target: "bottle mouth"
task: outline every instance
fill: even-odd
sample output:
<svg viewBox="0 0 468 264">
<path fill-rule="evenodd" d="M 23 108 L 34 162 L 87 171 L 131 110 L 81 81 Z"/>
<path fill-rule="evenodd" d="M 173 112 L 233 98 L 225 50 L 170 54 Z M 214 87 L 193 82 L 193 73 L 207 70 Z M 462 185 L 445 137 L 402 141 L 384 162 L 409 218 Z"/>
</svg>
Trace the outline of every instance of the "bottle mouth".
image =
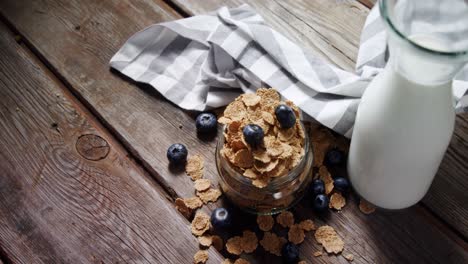
<svg viewBox="0 0 468 264">
<path fill-rule="evenodd" d="M 394 33 L 399 37 L 416 49 L 433 55 L 437 55 L 445 57 L 454 58 L 466 57 L 468 60 L 468 49 L 466 50 L 443 51 L 429 48 L 418 43 L 411 39 L 407 34 L 403 32 L 398 28 L 394 22 L 390 12 L 391 7 L 389 5 L 390 0 L 379 0 L 379 9 L 380 13 L 385 25 Z"/>
</svg>

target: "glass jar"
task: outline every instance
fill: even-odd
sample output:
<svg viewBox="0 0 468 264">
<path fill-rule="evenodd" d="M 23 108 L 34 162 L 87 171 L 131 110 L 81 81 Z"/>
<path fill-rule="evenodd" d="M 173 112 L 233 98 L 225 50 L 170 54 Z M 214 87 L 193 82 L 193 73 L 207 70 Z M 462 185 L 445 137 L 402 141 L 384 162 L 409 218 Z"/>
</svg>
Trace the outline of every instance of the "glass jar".
<svg viewBox="0 0 468 264">
<path fill-rule="evenodd" d="M 236 170 L 232 166 L 221 153 L 225 139 L 221 131 L 218 141 L 215 154 L 220 186 L 223 192 L 230 201 L 244 211 L 255 214 L 264 215 L 276 214 L 293 206 L 303 197 L 311 181 L 313 154 L 307 133 L 305 133 L 304 151 L 304 155 L 298 165 L 285 175 L 273 178 L 265 188 L 259 188 L 253 185 L 251 181 Z"/>
</svg>

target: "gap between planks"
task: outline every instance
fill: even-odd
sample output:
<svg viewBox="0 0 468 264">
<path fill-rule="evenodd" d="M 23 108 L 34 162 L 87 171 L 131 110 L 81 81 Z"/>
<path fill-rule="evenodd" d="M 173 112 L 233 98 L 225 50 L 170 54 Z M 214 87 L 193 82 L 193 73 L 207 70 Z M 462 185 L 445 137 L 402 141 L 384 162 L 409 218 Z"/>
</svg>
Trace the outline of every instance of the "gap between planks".
<svg viewBox="0 0 468 264">
<path fill-rule="evenodd" d="M 125 141 L 105 119 L 101 117 L 87 101 L 77 92 L 73 89 L 71 84 L 60 74 L 54 66 L 50 64 L 46 58 L 13 26 L 1 13 L 0 16 L 0 23 L 3 23 L 9 29 L 12 34 L 19 37 L 18 41 L 23 44 L 23 47 L 30 53 L 31 57 L 36 59 L 62 84 L 61 89 L 70 101 L 76 103 L 76 107 L 83 111 L 90 120 L 92 124 L 102 128 L 104 132 L 110 136 L 115 143 L 129 154 L 129 158 L 133 161 L 146 173 L 151 176 L 150 178 L 154 181 L 164 195 L 167 200 L 173 203 L 178 197 L 175 190 L 174 190 L 167 185 L 161 183 L 157 178 L 158 172 L 156 171 L 148 164 L 131 148 L 127 147 L 130 143 Z"/>
</svg>

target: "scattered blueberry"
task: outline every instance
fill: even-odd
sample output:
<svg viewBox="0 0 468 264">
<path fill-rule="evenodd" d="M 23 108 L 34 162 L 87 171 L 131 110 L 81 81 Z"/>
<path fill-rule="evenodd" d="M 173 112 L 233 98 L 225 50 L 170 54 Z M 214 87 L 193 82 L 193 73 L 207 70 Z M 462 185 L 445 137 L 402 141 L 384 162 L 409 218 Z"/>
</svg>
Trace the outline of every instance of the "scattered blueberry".
<svg viewBox="0 0 468 264">
<path fill-rule="evenodd" d="M 324 211 L 329 207 L 329 198 L 324 194 L 319 194 L 314 198 L 313 205 L 314 209 L 319 212 Z"/>
<path fill-rule="evenodd" d="M 211 113 L 202 113 L 197 116 L 196 121 L 196 127 L 198 132 L 205 133 L 216 131 L 217 127 L 217 119 L 215 115 Z"/>
<path fill-rule="evenodd" d="M 211 223 L 213 227 L 217 229 L 222 228 L 229 227 L 232 223 L 232 218 L 230 212 L 225 208 L 217 208 L 212 212 L 211 217 Z"/>
<path fill-rule="evenodd" d="M 323 181 L 324 180 L 318 179 L 314 179 L 312 183 L 312 193 L 314 196 L 315 197 L 316 195 L 325 193 L 325 185 Z"/>
<path fill-rule="evenodd" d="M 342 151 L 335 148 L 333 148 L 326 153 L 325 159 L 325 163 L 330 166 L 336 166 L 341 165 L 344 163 L 345 155 Z"/>
<path fill-rule="evenodd" d="M 281 254 L 284 261 L 284 262 L 289 263 L 297 263 L 299 260 L 299 250 L 298 246 L 290 242 L 288 242 L 283 246 Z"/>
<path fill-rule="evenodd" d="M 167 157 L 170 163 L 175 164 L 177 164 L 185 162 L 187 158 L 188 152 L 186 147 L 182 144 L 176 143 L 177 144 L 173 144 L 168 148 L 167 153 Z"/>
<path fill-rule="evenodd" d="M 340 177 L 336 177 L 338 178 L 334 178 L 334 188 L 339 191 L 341 192 L 345 192 L 349 189 L 350 185 L 348 180 L 346 178 Z"/>
<path fill-rule="evenodd" d="M 264 136 L 264 132 L 263 130 L 260 126 L 253 124 L 248 124 L 250 125 L 246 125 L 243 129 L 243 135 L 245 140 L 248 144 L 254 148 L 261 145 L 263 141 Z"/>
<path fill-rule="evenodd" d="M 296 122 L 296 117 L 294 112 L 289 106 L 285 105 L 280 105 L 276 107 L 275 112 L 276 117 L 281 127 L 286 129 L 290 128 L 294 126 Z"/>
</svg>

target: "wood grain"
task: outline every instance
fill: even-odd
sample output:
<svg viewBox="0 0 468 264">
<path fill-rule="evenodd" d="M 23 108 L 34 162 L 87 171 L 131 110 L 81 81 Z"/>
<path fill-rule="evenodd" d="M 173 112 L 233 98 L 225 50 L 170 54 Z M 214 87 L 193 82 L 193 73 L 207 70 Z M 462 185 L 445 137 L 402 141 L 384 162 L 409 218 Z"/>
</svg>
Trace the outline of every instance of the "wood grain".
<svg viewBox="0 0 468 264">
<path fill-rule="evenodd" d="M 188 222 L 176 212 L 164 193 L 145 172 L 130 159 L 127 152 L 83 109 L 50 73 L 27 52 L 16 43 L 12 34 L 8 33 L 4 25 L 0 24 L 0 113 L 0 244 L 2 255 L 13 263 L 183 263 L 190 262 L 198 248 L 198 242 L 191 234 Z M 95 139 L 88 142 L 84 156 L 77 151 L 76 145 L 83 141 L 83 137 Z M 216 250 L 209 250 L 211 263 L 220 263 L 221 259 Z"/>
<path fill-rule="evenodd" d="M 215 139 L 200 140 L 196 135 L 192 115 L 184 112 L 169 103 L 147 86 L 135 86 L 110 73 L 107 64 L 111 56 L 132 33 L 153 22 L 176 18 L 174 14 L 154 2 L 134 1 L 122 1 L 117 4 L 111 1 L 102 1 L 98 4 L 93 1 L 49 1 L 47 5 L 43 3 L 8 0 L 0 3 L 1 11 L 11 23 L 22 33 L 31 45 L 69 85 L 76 95 L 105 123 L 146 167 L 173 197 L 188 197 L 193 196 L 192 182 L 180 171 L 170 171 L 165 156 L 166 147 L 175 142 L 181 142 L 188 146 L 190 154 L 201 153 L 206 159 L 206 177 L 216 180 L 216 169 L 214 163 L 214 151 Z M 363 217 L 354 205 L 350 205 L 343 213 L 335 213 L 325 222 L 340 230 L 340 234 L 347 238 L 349 249 L 360 256 L 358 263 L 372 263 L 375 256 L 381 256 L 382 262 L 401 261 L 414 261 L 430 252 L 431 262 L 441 262 L 449 255 L 455 260 L 466 260 L 465 244 L 461 241 L 451 238 L 449 232 L 431 223 L 432 219 L 427 219 L 427 215 L 419 214 L 420 207 L 411 208 L 408 214 L 390 217 L 384 216 L 365 218 L 359 221 Z M 345 262 L 343 258 L 333 257 L 316 259 L 318 263 Z M 405 248 L 400 252 L 395 248 L 402 240 L 412 242 L 411 249 Z M 310 239 L 302 246 L 306 249 L 319 247 Z M 436 242 L 444 243 L 448 246 L 439 246 Z M 415 230 L 400 228 L 405 225 Z M 309 256 L 313 251 L 302 251 Z M 305 208 L 303 214 L 311 214 Z"/>
<path fill-rule="evenodd" d="M 315 1 L 299 0 L 279 1 L 255 0 L 246 2 L 262 15 L 271 26 L 292 39 L 306 49 L 315 51 L 315 46 L 332 46 L 351 59 L 351 67 L 345 63 L 334 59 L 326 53 L 328 59 L 342 68 L 353 71 L 356 56 L 359 44 L 359 38 L 361 30 L 368 12 L 367 8 L 355 1 L 339 1 L 319 0 Z M 454 135 L 450 147 L 428 194 L 423 201 L 426 206 L 468 239 L 468 195 L 466 191 L 468 187 L 468 168 L 466 164 L 468 153 L 467 143 L 468 139 L 468 130 L 466 126 L 468 119 L 468 114 L 458 115 Z M 239 0 L 209 0 L 205 1 L 183 0 L 172 0 L 178 6 L 190 14 L 204 13 L 218 8 L 224 5 L 237 6 L 244 2 Z M 363 4 L 370 8 L 377 1 L 371 0 L 359 0 Z M 303 34 L 310 31 L 306 28 L 312 28 L 319 36 L 312 34 Z"/>
<path fill-rule="evenodd" d="M 349 71 L 354 71 L 356 57 L 359 45 L 359 38 L 362 26 L 368 13 L 368 9 L 357 1 L 346 0 L 342 1 L 318 0 L 311 1 L 305 0 L 291 0 L 287 1 L 277 0 L 273 1 L 269 0 L 206 0 L 202 1 L 190 0 L 173 0 L 171 1 L 190 15 L 204 13 L 215 10 L 223 6 L 236 7 L 242 4 L 247 3 L 259 13 L 266 21 L 270 25 L 276 30 L 314 54 L 343 68 Z"/>
</svg>

